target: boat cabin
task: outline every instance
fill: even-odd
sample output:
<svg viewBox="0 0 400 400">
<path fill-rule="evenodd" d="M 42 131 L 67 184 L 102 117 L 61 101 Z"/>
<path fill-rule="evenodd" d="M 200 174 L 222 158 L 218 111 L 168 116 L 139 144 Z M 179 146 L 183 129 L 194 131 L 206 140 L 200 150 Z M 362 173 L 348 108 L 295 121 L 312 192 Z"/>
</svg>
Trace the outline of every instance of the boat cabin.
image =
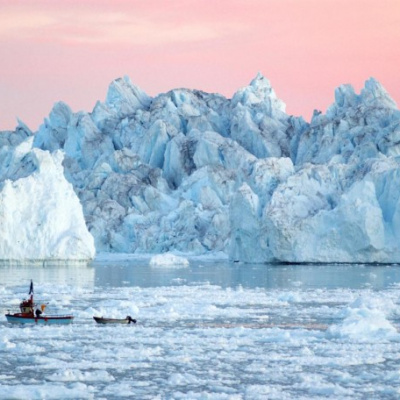
<svg viewBox="0 0 400 400">
<path fill-rule="evenodd" d="M 22 314 L 34 315 L 34 307 L 33 298 L 32 296 L 27 300 L 23 300 L 20 304 L 20 309 Z"/>
</svg>

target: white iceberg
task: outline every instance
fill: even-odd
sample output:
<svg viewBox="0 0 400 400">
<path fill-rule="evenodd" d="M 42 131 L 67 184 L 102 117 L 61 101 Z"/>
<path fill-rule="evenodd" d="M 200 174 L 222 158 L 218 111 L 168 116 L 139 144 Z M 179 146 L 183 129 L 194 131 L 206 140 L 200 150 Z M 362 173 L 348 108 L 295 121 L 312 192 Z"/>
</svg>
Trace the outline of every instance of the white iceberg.
<svg viewBox="0 0 400 400">
<path fill-rule="evenodd" d="M 36 149 L 29 150 L 29 143 L 25 142 L 16 148 L 10 168 L 15 171 L 14 175 L 21 175 L 15 180 L 6 179 L 0 186 L 0 225 L 2 233 L 0 239 L 0 259 L 12 261 L 50 260 L 57 261 L 65 260 L 86 261 L 94 258 L 95 254 L 94 241 L 86 226 L 80 202 L 74 191 L 72 185 L 64 178 L 62 165 L 63 155 L 61 150 L 51 154 L 47 151 Z M 23 176 L 26 170 L 30 171 L 29 175 Z"/>
<path fill-rule="evenodd" d="M 172 254 L 173 253 L 166 253 L 162 254 L 159 254 L 152 256 L 148 264 L 152 267 L 159 267 L 178 268 L 187 267 L 189 266 L 189 262 L 186 258 Z"/>
</svg>

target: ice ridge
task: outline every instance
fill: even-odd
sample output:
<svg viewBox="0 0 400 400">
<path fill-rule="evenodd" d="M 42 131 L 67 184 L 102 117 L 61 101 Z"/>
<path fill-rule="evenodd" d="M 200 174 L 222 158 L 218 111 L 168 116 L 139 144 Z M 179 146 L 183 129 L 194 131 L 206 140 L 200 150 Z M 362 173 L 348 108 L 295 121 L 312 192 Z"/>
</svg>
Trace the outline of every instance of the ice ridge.
<svg viewBox="0 0 400 400">
<path fill-rule="evenodd" d="M 236 262 L 400 262 L 400 170 L 399 166 L 400 138 L 400 111 L 381 84 L 371 77 L 358 95 L 350 85 L 341 86 L 335 90 L 335 101 L 324 114 L 316 110 L 310 123 L 286 113 L 284 103 L 278 98 L 269 81 L 259 73 L 249 85 L 238 90 L 231 99 L 197 90 L 175 89 L 155 97 L 149 96 L 125 77 L 111 82 L 105 102 L 97 102 L 92 112 L 74 112 L 62 102 L 56 104 L 37 132 L 33 133 L 21 122 L 14 133 L 0 133 L 0 179 L 9 179 L 24 179 L 36 173 L 27 159 L 17 158 L 18 146 L 26 140 L 33 140 L 33 148 L 52 154 L 63 151 L 63 172 L 80 202 L 87 228 L 93 237 L 97 251 L 133 253 L 168 253 L 205 254 L 223 252 Z"/>
</svg>

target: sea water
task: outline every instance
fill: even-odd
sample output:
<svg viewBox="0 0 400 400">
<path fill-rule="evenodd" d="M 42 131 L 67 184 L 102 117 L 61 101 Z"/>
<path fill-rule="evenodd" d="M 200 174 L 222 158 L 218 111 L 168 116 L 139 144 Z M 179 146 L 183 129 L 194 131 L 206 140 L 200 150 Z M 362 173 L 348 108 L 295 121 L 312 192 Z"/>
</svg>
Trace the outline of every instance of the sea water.
<svg viewBox="0 0 400 400">
<path fill-rule="evenodd" d="M 148 260 L 125 259 L 99 259 L 87 266 L 0 266 L 0 399 L 280 399 L 396 399 L 400 397 L 400 267 L 396 265 L 258 265 L 232 264 L 222 261 L 190 261 L 189 266 L 160 265 L 150 266 Z M 21 326 L 8 324 L 3 314 L 17 308 L 20 301 L 27 297 L 31 278 L 34 284 L 36 302 L 46 304 L 48 313 L 72 313 L 76 318 L 71 326 Z M 92 316 L 124 318 L 128 315 L 138 320 L 136 325 L 97 325 Z"/>
</svg>

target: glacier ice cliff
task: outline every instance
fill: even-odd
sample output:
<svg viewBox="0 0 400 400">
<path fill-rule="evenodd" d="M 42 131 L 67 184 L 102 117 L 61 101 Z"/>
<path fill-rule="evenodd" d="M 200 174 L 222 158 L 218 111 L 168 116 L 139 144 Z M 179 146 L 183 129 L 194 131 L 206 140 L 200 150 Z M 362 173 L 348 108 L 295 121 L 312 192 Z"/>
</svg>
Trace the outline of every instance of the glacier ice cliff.
<svg viewBox="0 0 400 400">
<path fill-rule="evenodd" d="M 66 260 L 81 261 L 86 261 L 94 258 L 95 252 L 94 241 L 86 226 L 80 202 L 71 185 L 64 177 L 64 170 L 62 166 L 63 154 L 59 149 L 52 153 L 35 148 L 32 150 L 33 136 L 28 137 L 12 149 L 2 145 L 0 153 L 1 159 L 7 161 L 1 164 L 0 173 L 1 180 L 0 189 L 0 227 L 2 233 L 0 237 L 0 260 L 15 261 L 34 261 L 43 260 L 57 262 Z M 21 129 L 22 137 L 30 132 Z"/>
<path fill-rule="evenodd" d="M 400 110 L 379 82 L 371 77 L 358 95 L 349 84 L 335 89 L 335 101 L 325 114 L 315 110 L 311 122 L 286 114 L 285 107 L 265 77 L 259 73 L 248 86 L 237 91 L 231 99 L 197 90 L 175 89 L 152 98 L 133 84 L 127 76 L 111 83 L 104 102 L 99 101 L 91 112 L 74 112 L 63 102 L 57 102 L 37 132 L 32 132 L 20 121 L 15 132 L 0 133 L 0 182 L 18 177 L 27 179 L 36 172 L 30 157 L 11 167 L 11 149 L 23 146 L 25 141 L 33 140 L 33 154 L 64 154 L 62 164 L 66 180 L 72 185 L 82 207 L 87 228 L 93 236 L 97 251 L 133 253 L 156 253 L 177 252 L 199 254 L 222 252 L 237 262 L 400 262 Z"/>
</svg>

